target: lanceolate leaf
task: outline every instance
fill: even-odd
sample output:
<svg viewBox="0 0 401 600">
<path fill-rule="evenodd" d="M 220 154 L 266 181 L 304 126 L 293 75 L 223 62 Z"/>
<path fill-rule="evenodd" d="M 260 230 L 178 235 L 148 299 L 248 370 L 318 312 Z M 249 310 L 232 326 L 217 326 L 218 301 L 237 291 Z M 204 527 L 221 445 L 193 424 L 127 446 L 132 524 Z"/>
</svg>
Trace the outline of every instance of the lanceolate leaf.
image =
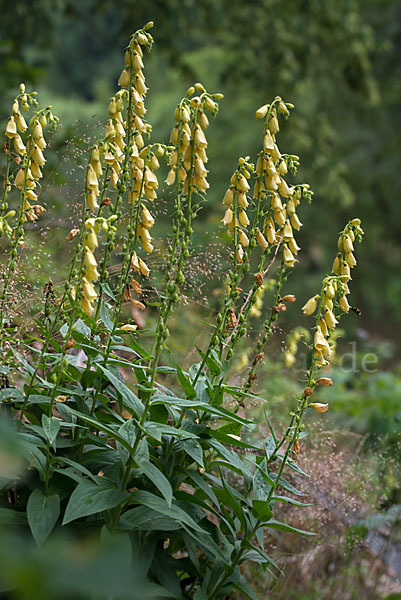
<svg viewBox="0 0 401 600">
<path fill-rule="evenodd" d="M 168 480 L 165 476 L 154 464 L 149 461 L 145 460 L 139 461 L 136 457 L 140 469 L 156 487 L 161 493 L 164 497 L 170 508 L 173 497 L 173 492 L 170 484 Z"/>
<path fill-rule="evenodd" d="M 270 499 L 273 501 L 278 501 L 290 504 L 291 505 L 302 507 L 314 506 L 316 504 L 310 503 L 303 503 L 299 501 L 289 497 L 283 496 L 274 496 Z"/>
<path fill-rule="evenodd" d="M 268 528 L 275 529 L 287 532 L 308 535 L 317 535 L 314 533 L 299 529 L 296 528 L 281 522 L 275 520 L 271 520 L 269 521 L 264 523 L 263 525 Z"/>
<path fill-rule="evenodd" d="M 105 481 L 103 477 L 98 477 L 99 483 L 97 484 L 90 480 L 83 480 L 75 489 L 71 496 L 67 505 L 63 521 L 63 526 L 79 518 L 90 515 L 113 508 L 128 499 L 129 495 L 116 488 L 111 481 Z"/>
<path fill-rule="evenodd" d="M 98 364 L 99 367 L 116 390 L 120 393 L 127 408 L 130 408 L 135 411 L 135 416 L 138 418 L 142 416 L 144 408 L 142 403 L 136 395 L 121 381 L 108 369 L 102 365 Z"/>
<path fill-rule="evenodd" d="M 176 520 L 186 525 L 197 532 L 205 534 L 206 532 L 199 526 L 197 524 L 190 515 L 174 503 L 170 507 L 164 499 L 149 492 L 143 490 L 139 490 L 131 493 L 131 500 L 139 504 L 142 504 L 160 513 Z"/>
<path fill-rule="evenodd" d="M 60 500 L 58 495 L 54 495 L 46 497 L 39 489 L 35 489 L 30 496 L 27 505 L 27 516 L 29 525 L 34 539 L 39 547 L 42 545 L 53 529 L 60 513 Z"/>
<path fill-rule="evenodd" d="M 195 398 L 196 396 L 196 392 L 192 385 L 179 366 L 177 365 L 176 369 L 178 378 L 185 393 L 187 398 L 191 400 Z"/>
<path fill-rule="evenodd" d="M 61 424 L 60 420 L 54 417 L 50 418 L 46 415 L 42 413 L 42 423 L 43 431 L 46 437 L 49 441 L 50 445 L 54 445 L 57 435 L 60 429 Z"/>
</svg>

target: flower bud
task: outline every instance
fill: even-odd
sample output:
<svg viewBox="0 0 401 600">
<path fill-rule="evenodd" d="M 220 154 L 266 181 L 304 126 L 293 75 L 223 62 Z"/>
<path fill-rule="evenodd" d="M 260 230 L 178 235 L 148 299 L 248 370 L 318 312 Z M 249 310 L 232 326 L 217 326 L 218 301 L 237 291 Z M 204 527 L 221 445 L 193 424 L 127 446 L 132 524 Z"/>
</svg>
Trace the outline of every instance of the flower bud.
<svg viewBox="0 0 401 600">
<path fill-rule="evenodd" d="M 7 124 L 6 129 L 6 135 L 8 138 L 12 138 L 17 135 L 17 125 L 15 121 L 13 116 L 11 116 Z"/>
<path fill-rule="evenodd" d="M 322 351 L 327 349 L 328 345 L 328 343 L 323 334 L 319 325 L 316 329 L 314 336 L 314 347 L 318 350 Z"/>
<path fill-rule="evenodd" d="M 247 227 L 249 224 L 250 223 L 247 215 L 245 211 L 246 210 L 240 210 L 239 213 L 238 218 L 240 223 L 243 227 Z"/>
<path fill-rule="evenodd" d="M 296 260 L 291 251 L 287 245 L 288 244 L 284 244 L 283 253 L 284 263 L 286 267 L 292 268 L 295 264 Z"/>
<path fill-rule="evenodd" d="M 323 413 L 328 412 L 328 404 L 318 403 L 310 403 L 309 406 L 318 412 L 319 412 Z"/>
<path fill-rule="evenodd" d="M 90 302 L 94 302 L 98 296 L 92 284 L 84 277 L 83 276 L 82 283 L 83 293 L 85 298 Z"/>
<path fill-rule="evenodd" d="M 268 242 L 272 245 L 276 243 L 276 232 L 273 223 L 269 221 L 267 226 L 266 233 L 267 238 Z"/>
<path fill-rule="evenodd" d="M 223 204 L 229 206 L 233 203 L 234 193 L 232 188 L 228 188 L 223 199 Z"/>
<path fill-rule="evenodd" d="M 173 168 L 169 170 L 168 175 L 165 181 L 167 185 L 172 185 L 175 181 L 176 176 L 176 172 Z"/>
<path fill-rule="evenodd" d="M 288 302 L 292 303 L 296 302 L 296 296 L 291 294 L 287 295 L 285 295 L 281 300 L 284 302 Z"/>
<path fill-rule="evenodd" d="M 241 230 L 240 230 L 239 234 L 240 242 L 243 247 L 248 247 L 249 245 L 249 240 L 246 234 Z"/>
<path fill-rule="evenodd" d="M 348 313 L 350 309 L 350 306 L 346 297 L 347 296 L 342 296 L 341 298 L 340 296 L 339 303 L 340 307 L 343 312 Z"/>
<path fill-rule="evenodd" d="M 289 113 L 289 111 L 287 107 L 283 101 L 280 101 L 278 105 L 278 112 L 282 114 L 286 117 L 288 117 Z"/>
<path fill-rule="evenodd" d="M 84 259 L 85 263 L 85 267 L 88 269 L 97 267 L 97 263 L 93 253 L 90 249 L 86 247 L 85 250 L 85 255 Z"/>
<path fill-rule="evenodd" d="M 13 139 L 14 146 L 15 150 L 18 154 L 24 155 L 26 152 L 26 148 L 19 134 L 16 134 Z"/>
<path fill-rule="evenodd" d="M 269 130 L 268 129 L 265 131 L 264 138 L 264 150 L 267 152 L 274 150 L 274 145 L 275 147 L 274 141 L 271 134 Z"/>
<path fill-rule="evenodd" d="M 279 130 L 279 125 L 277 117 L 274 115 L 273 115 L 270 120 L 268 124 L 268 127 L 270 131 L 272 134 L 276 134 Z"/>
<path fill-rule="evenodd" d="M 336 325 L 338 324 L 338 320 L 335 318 L 334 314 L 331 309 L 327 309 L 325 312 L 324 318 L 329 329 L 335 329 Z"/>
<path fill-rule="evenodd" d="M 139 268 L 142 275 L 148 278 L 150 271 L 146 264 L 142 259 L 138 257 Z"/>
<path fill-rule="evenodd" d="M 23 169 L 21 168 L 17 173 L 16 178 L 15 176 L 14 184 L 18 189 L 22 189 L 24 187 L 25 177 L 25 169 Z"/>
<path fill-rule="evenodd" d="M 98 247 L 98 240 L 95 232 L 91 230 L 87 235 L 85 239 L 85 246 L 89 248 L 92 252 L 93 251 Z"/>
<path fill-rule="evenodd" d="M 268 111 L 270 105 L 268 104 L 266 104 L 257 109 L 255 114 L 256 118 L 261 119 L 263 119 L 266 115 Z"/>
<path fill-rule="evenodd" d="M 347 235 L 341 236 L 340 237 L 338 243 L 339 250 L 343 251 L 346 253 L 352 252 L 354 249 L 352 241 L 349 235 L 345 234 Z"/>
<path fill-rule="evenodd" d="M 341 260 L 339 255 L 338 254 L 334 260 L 332 268 L 332 272 L 336 274 L 339 274 L 341 269 Z"/>
<path fill-rule="evenodd" d="M 152 227 L 153 227 L 155 221 L 148 209 L 144 206 L 142 208 L 142 222 L 144 227 L 148 229 Z"/>
<path fill-rule="evenodd" d="M 296 230 L 299 231 L 302 226 L 302 224 L 299 219 L 296 213 L 293 213 L 290 218 L 292 227 Z"/>
<path fill-rule="evenodd" d="M 85 296 L 83 296 L 81 302 L 81 307 L 84 312 L 89 316 L 91 316 L 93 312 L 93 308 L 91 304 L 87 299 Z"/>
<path fill-rule="evenodd" d="M 123 88 L 127 88 L 129 86 L 130 82 L 130 74 L 128 70 L 126 69 L 124 69 L 121 74 L 118 81 L 118 85 Z"/>
<path fill-rule="evenodd" d="M 21 133 L 25 133 L 25 132 L 27 129 L 27 125 L 23 116 L 20 112 L 16 117 L 16 120 L 18 129 Z"/>
<path fill-rule="evenodd" d="M 223 217 L 222 221 L 225 226 L 229 225 L 233 220 L 233 212 L 231 208 L 228 208 L 225 213 L 224 217 Z"/>
<path fill-rule="evenodd" d="M 309 316 L 313 314 L 315 312 L 317 305 L 317 300 L 320 296 L 316 295 L 314 297 L 310 298 L 302 308 L 302 310 L 305 316 Z"/>
<path fill-rule="evenodd" d="M 288 242 L 293 236 L 293 233 L 292 228 L 288 220 L 287 220 L 284 226 L 282 234 L 283 234 L 283 239 Z"/>
<path fill-rule="evenodd" d="M 335 292 L 334 288 L 332 284 L 327 284 L 329 285 L 325 288 L 324 293 L 327 298 L 332 299 L 335 297 Z"/>
<path fill-rule="evenodd" d="M 127 331 L 129 332 L 136 331 L 137 329 L 137 325 L 131 324 L 126 324 L 119 327 L 119 329 L 123 331 Z"/>
<path fill-rule="evenodd" d="M 257 230 L 256 236 L 256 240 L 258 244 L 263 250 L 267 249 L 269 244 L 268 243 L 267 241 L 260 230 Z"/>
<path fill-rule="evenodd" d="M 327 387 L 333 385 L 333 383 L 332 379 L 325 377 L 320 377 L 316 382 L 316 384 Z"/>
<path fill-rule="evenodd" d="M 356 266 L 357 262 L 352 252 L 346 252 L 345 255 L 345 260 L 349 266 L 350 268 L 354 268 Z"/>
<path fill-rule="evenodd" d="M 205 107 L 211 112 L 213 113 L 214 112 L 217 110 L 217 105 L 209 96 L 205 96 L 204 103 Z"/>
<path fill-rule="evenodd" d="M 326 321 L 322 318 L 320 318 L 318 324 L 321 329 L 323 336 L 326 337 L 328 336 L 328 329 Z"/>
</svg>

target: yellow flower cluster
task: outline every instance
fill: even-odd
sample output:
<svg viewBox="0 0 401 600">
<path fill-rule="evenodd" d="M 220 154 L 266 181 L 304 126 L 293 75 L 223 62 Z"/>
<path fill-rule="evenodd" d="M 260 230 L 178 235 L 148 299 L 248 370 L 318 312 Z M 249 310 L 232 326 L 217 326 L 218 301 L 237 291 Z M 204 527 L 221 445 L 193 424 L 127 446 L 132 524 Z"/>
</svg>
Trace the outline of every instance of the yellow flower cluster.
<svg viewBox="0 0 401 600">
<path fill-rule="evenodd" d="M 223 199 L 223 204 L 227 207 L 222 221 L 224 225 L 228 227 L 228 232 L 235 236 L 237 232 L 239 237 L 236 249 L 236 259 L 239 264 L 243 263 L 245 250 L 249 245 L 249 241 L 247 228 L 250 222 L 246 210 L 248 207 L 247 193 L 250 189 L 249 180 L 254 168 L 252 164 L 248 162 L 250 157 L 239 158 L 239 166 L 232 176 L 230 182 L 230 186 L 227 190 Z"/>
<path fill-rule="evenodd" d="M 308 300 L 302 309 L 305 315 L 312 315 L 318 306 L 317 324 L 314 337 L 314 361 L 317 366 L 326 365 L 333 353 L 332 345 L 330 345 L 330 338 L 339 322 L 334 311 L 338 308 L 344 313 L 349 311 L 350 307 L 347 298 L 349 291 L 348 282 L 351 278 L 350 271 L 356 264 L 356 260 L 353 254 L 355 239 L 361 240 L 364 232 L 360 226 L 360 219 L 354 219 L 349 222 L 340 236 L 338 242 L 339 252 L 335 258 L 332 270 L 334 274 L 324 278 L 321 294 L 314 296 Z"/>
<path fill-rule="evenodd" d="M 97 234 L 102 226 L 105 231 L 109 227 L 105 220 L 90 218 L 85 221 L 84 254 L 84 271 L 82 277 L 82 291 L 81 306 L 83 311 L 89 316 L 93 313 L 93 304 L 96 300 L 98 295 L 93 285 L 99 278 L 99 273 L 97 269 L 97 262 L 94 253 L 98 245 Z"/>
<path fill-rule="evenodd" d="M 256 118 L 265 119 L 263 150 L 260 154 L 256 166 L 257 181 L 253 190 L 253 197 L 258 202 L 265 197 L 269 198 L 270 206 L 262 231 L 256 229 L 256 241 L 263 250 L 270 246 L 283 241 L 283 259 L 286 267 L 293 267 L 296 261 L 296 257 L 300 249 L 294 237 L 294 230 L 300 230 L 302 224 L 297 215 L 296 210 L 303 196 L 310 200 L 312 193 L 307 185 L 289 186 L 284 178 L 289 169 L 294 171 L 299 162 L 299 158 L 294 155 L 282 155 L 277 145 L 276 136 L 279 131 L 278 113 L 282 114 L 286 119 L 289 114 L 289 108 L 293 108 L 293 104 L 285 103 L 278 96 L 272 104 L 263 105 L 256 112 Z"/>
<path fill-rule="evenodd" d="M 43 128 L 48 124 L 48 118 L 53 124 L 58 120 L 50 111 L 50 107 L 34 115 L 30 121 L 28 127 L 20 110 L 20 101 L 22 110 L 29 111 L 28 97 L 25 93 L 25 86 L 21 83 L 20 88 L 21 93 L 15 100 L 12 107 L 12 114 L 6 126 L 6 134 L 8 138 L 13 140 L 17 164 L 24 160 L 23 166 L 18 171 L 14 180 L 14 185 L 25 194 L 24 199 L 24 218 L 33 222 L 47 210 L 37 203 L 38 197 L 35 191 L 38 181 L 43 177 L 42 170 L 46 162 L 43 153 L 47 145 L 43 135 Z M 25 134 L 29 128 L 29 133 L 26 146 L 22 139 L 20 133 Z"/>
<path fill-rule="evenodd" d="M 340 235 L 338 241 L 338 247 L 339 251 L 334 261 L 332 269 L 333 273 L 342 276 L 342 280 L 346 282 L 351 279 L 351 269 L 355 267 L 357 262 L 353 253 L 354 249 L 354 242 L 356 237 L 359 241 L 364 234 L 363 229 L 360 227 L 361 221 L 357 218 L 351 221 Z M 344 313 L 349 311 L 349 306 L 345 295 L 349 293 L 348 287 L 345 283 L 346 292 L 340 300 L 340 305 Z"/>
<path fill-rule="evenodd" d="M 99 149 L 96 144 L 91 153 L 89 165 L 87 171 L 87 177 L 86 182 L 88 193 L 87 200 L 88 206 L 91 211 L 96 211 L 99 207 L 97 201 L 97 199 L 100 193 L 99 189 L 99 185 L 98 178 L 102 176 L 103 172 L 102 165 L 100 159 L 100 154 Z"/>
<path fill-rule="evenodd" d="M 139 202 L 143 196 L 152 202 L 156 196 L 156 190 L 158 186 L 158 181 L 155 172 L 160 166 L 158 156 L 164 155 L 164 148 L 160 145 L 156 145 L 156 150 L 155 152 L 148 147 L 143 148 L 135 160 L 135 164 L 132 168 L 133 177 L 135 182 L 133 191 L 129 195 L 130 201 Z M 149 253 L 153 252 L 152 238 L 150 234 L 150 230 L 153 226 L 155 221 L 154 218 L 146 206 L 142 203 L 141 212 L 141 221 L 137 226 L 137 234 L 140 239 L 142 247 L 145 251 Z"/>
<path fill-rule="evenodd" d="M 172 130 L 170 137 L 170 141 L 175 147 L 169 158 L 170 169 L 166 181 L 167 185 L 173 185 L 176 179 L 179 185 L 183 185 L 184 193 L 188 195 L 191 186 L 192 191 L 197 191 L 204 194 L 210 186 L 207 180 L 208 171 L 205 166 L 208 161 L 206 151 L 208 143 L 204 132 L 209 124 L 205 109 L 209 110 L 212 114 L 216 114 L 218 106 L 211 96 L 207 94 L 202 84 L 197 83 L 187 91 L 186 96 L 177 107 L 174 114 L 176 124 Z M 222 94 L 216 94 L 212 97 L 220 99 Z M 196 91 L 200 94 L 193 96 Z"/>
<path fill-rule="evenodd" d="M 93 150 L 87 176 L 88 202 L 90 210 L 95 211 L 98 207 L 97 199 L 99 195 L 98 179 L 102 174 L 100 156 L 102 156 L 105 164 L 109 166 L 111 170 L 110 183 L 116 189 L 119 181 L 126 149 L 126 133 L 129 126 L 132 130 L 133 134 L 129 150 L 131 160 L 130 169 L 130 177 L 133 182 L 133 190 L 130 194 L 130 201 L 138 199 L 140 190 L 151 200 L 155 199 L 158 182 L 153 171 L 159 167 L 158 163 L 153 169 L 145 163 L 141 151 L 144 147 L 143 134 L 149 134 L 151 129 L 150 125 L 144 122 L 143 118 L 147 111 L 144 102 L 147 90 L 143 73 L 143 55 L 142 46 L 150 46 L 153 41 L 150 35 L 144 32 L 137 32 L 133 37 L 130 44 L 125 53 L 125 65 L 118 82 L 121 88 L 111 100 L 108 107 L 109 119 L 106 124 L 105 135 L 105 143 Z M 124 101 L 128 102 L 127 113 L 123 119 Z"/>
</svg>

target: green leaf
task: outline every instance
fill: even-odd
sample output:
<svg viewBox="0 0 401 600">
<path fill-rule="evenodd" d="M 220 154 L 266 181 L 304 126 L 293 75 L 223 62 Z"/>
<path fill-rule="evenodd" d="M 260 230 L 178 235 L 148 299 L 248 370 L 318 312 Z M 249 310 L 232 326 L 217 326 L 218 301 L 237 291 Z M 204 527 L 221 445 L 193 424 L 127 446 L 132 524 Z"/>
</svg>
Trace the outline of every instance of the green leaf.
<svg viewBox="0 0 401 600">
<path fill-rule="evenodd" d="M 220 407 L 213 406 L 199 401 L 193 401 L 176 397 L 172 397 L 156 394 L 152 398 L 152 404 L 166 404 L 175 406 L 181 408 L 189 408 L 195 410 L 204 410 L 205 412 L 219 416 L 227 420 L 240 423 L 244 425 L 252 424 L 252 421 L 240 417 L 236 414 Z"/>
<path fill-rule="evenodd" d="M 261 556 L 265 562 L 269 564 L 279 571 L 282 575 L 284 573 L 283 572 L 274 560 L 261 548 L 254 544 L 248 540 L 246 544 Z M 263 527 L 258 528 L 260 529 L 258 530 L 262 532 L 262 542 L 263 540 Z"/>
<path fill-rule="evenodd" d="M 212 374 L 216 376 L 221 374 L 222 368 L 222 367 L 217 360 L 212 358 L 209 354 L 207 357 L 205 353 L 203 353 L 196 345 L 196 348 L 198 352 L 202 359 L 205 359 L 205 355 L 206 357 L 206 364 Z"/>
<path fill-rule="evenodd" d="M 240 471 L 247 480 L 252 481 L 252 475 L 247 467 L 241 459 L 239 455 L 232 451 L 226 448 L 216 440 L 212 439 L 209 439 L 208 442 L 210 446 L 216 450 L 216 452 L 226 460 L 228 468 L 234 468 Z"/>
<path fill-rule="evenodd" d="M 66 457 L 62 456 L 58 456 L 51 462 L 58 463 L 63 463 L 68 465 L 77 472 L 87 476 L 95 482 L 96 482 L 96 476 L 92 473 L 84 466 Z M 63 472 L 62 470 L 58 469 L 58 472 Z"/>
<path fill-rule="evenodd" d="M 10 398 L 14 399 L 18 401 L 24 401 L 24 397 L 21 391 L 15 388 L 5 388 L 0 390 L 0 401 L 2 401 Z"/>
<path fill-rule="evenodd" d="M 65 404 L 64 407 L 71 413 L 80 419 L 87 423 L 91 425 L 96 429 L 102 431 L 106 433 L 111 437 L 122 444 L 130 453 L 132 448 L 125 438 L 118 433 L 117 429 L 113 428 L 113 427 L 100 422 L 96 419 L 73 409 L 69 406 Z"/>
<path fill-rule="evenodd" d="M 102 282 L 104 283 L 100 283 L 100 286 L 106 294 L 107 295 L 113 300 L 116 301 L 115 295 L 114 294 L 111 289 L 109 284 L 106 282 Z"/>
<path fill-rule="evenodd" d="M 225 491 L 225 495 L 226 503 L 233 511 L 235 515 L 239 520 L 242 526 L 241 530 L 246 531 L 247 529 L 247 521 L 246 514 L 243 507 L 240 503 L 235 496 L 234 490 L 228 485 L 224 479 L 223 475 L 220 473 L 221 480 Z"/>
<path fill-rule="evenodd" d="M 26 525 L 27 517 L 25 512 L 19 512 L 19 511 L 6 508 L 0 508 L 0 526 L 11 526 Z"/>
<path fill-rule="evenodd" d="M 91 337 L 91 329 L 86 325 L 82 319 L 78 319 L 74 324 L 72 328 L 73 337 L 77 340 L 75 341 L 82 341 L 82 339 L 90 339 Z"/>
<path fill-rule="evenodd" d="M 276 450 L 277 446 L 275 441 L 272 435 L 270 435 L 265 441 L 264 446 L 266 458 L 269 460 L 270 458 Z"/>
<path fill-rule="evenodd" d="M 252 504 L 253 510 L 257 518 L 261 520 L 267 520 L 271 518 L 273 514 L 269 506 L 269 502 L 267 500 L 263 500 L 253 499 Z"/>
<path fill-rule="evenodd" d="M 179 521 L 163 515 L 158 512 L 143 505 L 129 510 L 122 514 L 119 526 L 122 527 L 132 528 L 145 531 L 173 531 L 181 528 Z"/>
<path fill-rule="evenodd" d="M 154 438 L 159 441 L 161 441 L 163 435 L 167 435 L 172 436 L 186 438 L 197 438 L 196 435 L 184 429 L 178 429 L 162 423 L 146 422 L 143 427 L 143 430 L 150 436 Z"/>
<path fill-rule="evenodd" d="M 153 356 L 144 348 L 131 336 L 129 342 L 130 347 L 140 356 L 144 359 L 144 360 L 149 361 L 153 359 Z"/>
<path fill-rule="evenodd" d="M 102 302 L 101 306 L 100 315 L 102 323 L 103 323 L 108 331 L 112 331 L 114 327 L 111 319 L 108 313 L 105 302 Z"/>
<path fill-rule="evenodd" d="M 231 435 L 224 432 L 219 429 L 215 430 L 210 428 L 209 432 L 210 436 L 227 445 L 232 445 L 238 447 L 249 449 L 260 450 L 255 446 L 253 446 L 241 440 L 237 440 L 235 437 L 231 437 Z"/>
<path fill-rule="evenodd" d="M 108 369 L 102 365 L 99 364 L 98 366 L 103 372 L 109 381 L 113 386 L 121 395 L 123 399 L 124 404 L 127 408 L 132 410 L 137 418 L 139 418 L 143 415 L 144 408 L 142 403 L 136 395 L 121 381 Z"/>
<path fill-rule="evenodd" d="M 271 479 L 275 482 L 274 485 L 278 487 L 279 486 L 280 486 L 287 491 L 296 495 L 300 496 L 304 496 L 305 494 L 297 489 L 291 484 L 282 477 L 280 477 L 280 479 L 277 483 L 277 474 L 275 473 L 270 473 L 270 475 Z"/>
<path fill-rule="evenodd" d="M 50 418 L 46 415 L 42 413 L 42 426 L 45 437 L 49 440 L 50 445 L 54 446 L 61 425 L 61 421 L 54 417 Z"/>
<path fill-rule="evenodd" d="M 21 366 L 22 365 L 30 374 L 34 374 L 35 371 L 33 367 L 15 350 L 13 346 L 10 347 L 10 348 L 14 355 L 17 359 Z M 42 379 L 38 377 L 41 381 L 43 381 Z"/>
<path fill-rule="evenodd" d="M 197 524 L 189 514 L 174 503 L 174 501 L 170 507 L 164 499 L 149 492 L 143 490 L 132 492 L 131 497 L 132 501 L 146 506 L 162 514 L 178 521 L 186 525 L 199 533 L 206 534 L 207 532 L 197 525 Z"/>
<path fill-rule="evenodd" d="M 33 465 L 37 469 L 43 480 L 45 479 L 46 460 L 44 455 L 37 446 L 31 443 L 23 441 L 20 448 L 21 453 L 27 461 Z"/>
<path fill-rule="evenodd" d="M 27 406 L 31 405 L 32 404 L 47 404 L 50 402 L 51 398 L 50 396 L 41 395 L 37 394 L 30 394 L 27 400 Z M 25 397 L 23 395 L 22 397 L 14 400 L 16 402 L 21 402 L 25 401 Z"/>
<path fill-rule="evenodd" d="M 266 467 L 266 462 L 265 458 L 259 466 L 256 462 L 256 466 L 257 468 L 254 474 L 253 481 L 253 492 L 255 499 L 260 500 L 265 500 L 268 496 L 271 490 L 271 488 L 275 486 L 273 479 L 265 471 Z"/>
<path fill-rule="evenodd" d="M 192 468 L 185 469 L 182 467 L 177 467 L 177 471 L 182 473 L 186 475 L 191 478 L 194 482 L 196 487 L 200 488 L 205 494 L 216 506 L 216 507 L 220 508 L 219 502 L 214 492 L 213 487 L 206 482 L 198 471 Z"/>
<path fill-rule="evenodd" d="M 169 507 L 170 507 L 172 502 L 173 496 L 173 492 L 170 484 L 168 480 L 162 472 L 152 463 L 148 460 L 142 459 L 136 454 L 135 459 L 138 464 L 141 471 L 155 486 L 161 493 L 164 497 Z"/>
<path fill-rule="evenodd" d="M 113 508 L 128 499 L 129 495 L 119 490 L 110 482 L 99 476 L 97 484 L 90 480 L 84 480 L 76 487 L 71 496 L 67 505 L 63 521 L 63 526 L 79 518 L 90 515 Z"/>
<path fill-rule="evenodd" d="M 132 421 L 132 419 L 129 419 L 120 427 L 118 431 L 121 436 L 125 439 L 132 449 L 139 431 L 138 429 Z M 121 457 L 123 463 L 126 464 L 132 454 L 126 448 L 126 447 L 117 442 L 117 449 Z"/>
<path fill-rule="evenodd" d="M 240 581 L 238 582 L 233 583 L 233 585 L 237 591 L 241 592 L 246 597 L 250 599 L 251 600 L 258 600 L 258 597 L 252 589 L 249 584 L 244 577 L 240 577 Z"/>
<path fill-rule="evenodd" d="M 196 397 L 196 392 L 194 388 L 188 379 L 183 372 L 181 368 L 177 365 L 176 369 L 178 378 L 185 393 L 188 400 L 189 399 L 190 400 Z"/>
<path fill-rule="evenodd" d="M 264 522 L 263 526 L 268 528 L 275 529 L 283 531 L 292 533 L 296 533 L 306 535 L 317 535 L 314 533 L 299 529 L 296 528 L 281 522 L 274 520 L 270 520 L 272 521 Z"/>
<path fill-rule="evenodd" d="M 189 439 L 185 440 L 180 440 L 177 445 L 182 448 L 191 458 L 203 468 L 204 467 L 203 456 L 203 451 L 202 447 L 199 442 L 195 439 Z"/>
<path fill-rule="evenodd" d="M 278 501 L 286 503 L 292 505 L 301 507 L 305 507 L 317 505 L 314 503 L 303 503 L 299 501 L 289 497 L 283 496 L 272 496 L 271 500 L 274 501 Z"/>
<path fill-rule="evenodd" d="M 53 529 L 56 523 L 60 513 L 60 500 L 58 495 L 54 495 L 46 497 L 39 489 L 35 489 L 31 494 L 28 500 L 27 507 L 27 516 L 32 535 L 36 543 L 40 548 Z"/>
</svg>

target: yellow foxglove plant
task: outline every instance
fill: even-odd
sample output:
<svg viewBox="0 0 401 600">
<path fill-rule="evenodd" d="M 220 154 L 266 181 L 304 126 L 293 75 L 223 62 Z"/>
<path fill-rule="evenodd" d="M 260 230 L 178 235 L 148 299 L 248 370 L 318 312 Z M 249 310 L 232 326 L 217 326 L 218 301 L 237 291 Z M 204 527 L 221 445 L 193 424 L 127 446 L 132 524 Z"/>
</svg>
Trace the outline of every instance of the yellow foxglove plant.
<svg viewBox="0 0 401 600">
<path fill-rule="evenodd" d="M 194 348 L 200 359 L 186 371 L 179 365 L 167 368 L 162 362 L 174 313 L 186 282 L 195 220 L 208 195 L 208 119 L 217 115 L 222 94 L 208 92 L 200 82 L 191 86 L 174 110 L 169 141 L 151 141 L 151 126 L 146 120 L 146 51 L 152 49 L 151 22 L 133 34 L 125 51 L 117 92 L 108 100 L 104 134 L 90 146 L 85 171 L 80 219 L 66 236 L 73 254 L 64 287 L 48 285 L 35 336 L 40 338 L 40 349 L 33 349 L 23 340 L 11 336 L 7 311 L 24 236 L 24 223 L 37 219 L 45 211 L 38 197 L 39 183 L 46 170 L 46 126 L 58 123 L 49 107 L 35 111 L 27 125 L 22 112 L 36 106 L 36 98 L 21 86 L 5 128 L 5 180 L 0 213 L 0 232 L 10 240 L 0 295 L 2 375 L 6 380 L 0 394 L 4 423 L 20 459 L 20 471 L 7 473 L 0 491 L 4 521 L 23 534 L 24 544 L 42 546 L 61 536 L 87 552 L 96 537 L 101 546 L 111 540 L 128 550 L 127 571 L 142 597 L 173 597 L 218 600 L 237 592 L 250 599 L 256 597 L 242 573 L 242 563 L 252 560 L 275 573 L 280 570 L 265 547 L 264 531 L 279 530 L 308 534 L 276 519 L 280 501 L 303 507 L 290 494 L 298 493 L 282 474 L 287 467 L 300 472 L 292 449 L 299 441 L 308 407 L 324 413 L 329 407 L 320 400 L 316 388 L 333 384 L 320 370 L 331 362 L 335 330 L 342 314 L 348 312 L 349 277 L 356 264 L 354 245 L 363 235 L 359 219 L 350 221 L 340 235 L 332 274 L 324 278 L 320 292 L 304 303 L 303 314 L 316 317 L 305 391 L 296 400 L 287 429 L 278 435 L 269 423 L 271 436 L 248 443 L 256 422 L 239 407 L 244 407 L 278 315 L 295 304 L 295 295 L 283 291 L 289 271 L 296 266 L 300 249 L 295 238 L 301 224 L 296 212 L 301 202 L 312 200 L 309 185 L 290 183 L 300 158 L 278 149 L 279 130 L 293 106 L 278 97 L 255 112 L 263 124 L 263 146 L 254 161 L 248 155 L 239 159 L 223 199 L 222 223 L 231 253 L 224 296 L 205 349 Z M 169 168 L 165 183 L 172 199 L 172 234 L 166 245 L 160 286 L 156 285 L 150 256 L 156 248 L 163 252 L 156 230 L 154 205 L 163 192 L 157 171 L 164 160 Z M 229 375 L 235 353 L 260 314 L 263 320 L 255 350 L 240 351 L 248 364 L 245 380 L 234 386 Z M 127 305 L 154 317 L 155 328 L 141 332 L 140 321 L 125 310 Z M 302 329 L 292 332 L 284 360 L 288 368 L 293 364 Z M 158 287 L 158 302 L 149 302 L 145 287 Z M 276 272 L 271 290 L 265 286 L 266 274 Z"/>
</svg>

